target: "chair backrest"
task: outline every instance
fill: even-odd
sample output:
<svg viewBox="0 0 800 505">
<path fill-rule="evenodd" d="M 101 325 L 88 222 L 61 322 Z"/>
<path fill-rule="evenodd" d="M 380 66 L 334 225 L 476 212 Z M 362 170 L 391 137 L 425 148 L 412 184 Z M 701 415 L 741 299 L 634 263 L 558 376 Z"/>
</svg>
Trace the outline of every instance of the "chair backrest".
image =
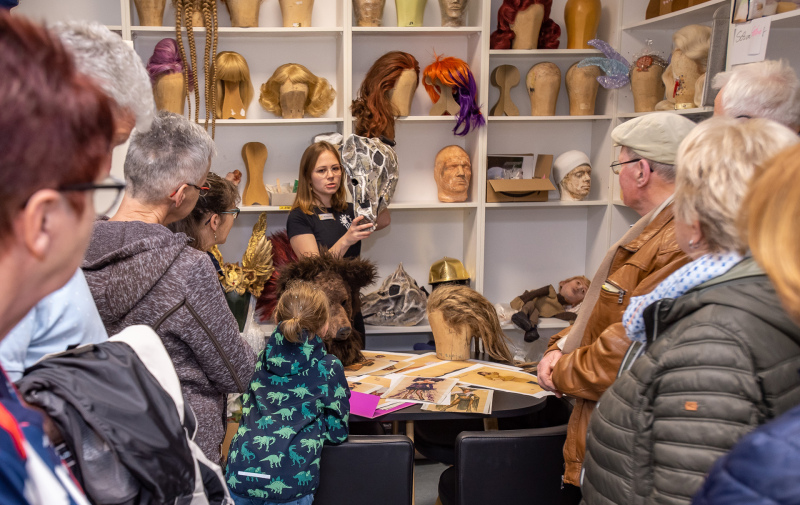
<svg viewBox="0 0 800 505">
<path fill-rule="evenodd" d="M 484 505 L 488 503 L 501 503 L 505 505 L 524 504 L 559 504 L 561 479 L 564 470 L 563 447 L 566 439 L 567 425 L 546 428 L 481 432 L 462 432 L 456 440 L 456 476 L 455 503 L 459 505 Z"/>
<path fill-rule="evenodd" d="M 351 435 L 346 442 L 336 446 L 325 444 L 322 453 L 320 475 L 320 485 L 315 495 L 314 505 L 373 505 L 377 503 L 384 505 L 408 505 L 412 504 L 413 490 L 414 448 L 410 439 L 402 435 L 367 436 Z"/>
</svg>

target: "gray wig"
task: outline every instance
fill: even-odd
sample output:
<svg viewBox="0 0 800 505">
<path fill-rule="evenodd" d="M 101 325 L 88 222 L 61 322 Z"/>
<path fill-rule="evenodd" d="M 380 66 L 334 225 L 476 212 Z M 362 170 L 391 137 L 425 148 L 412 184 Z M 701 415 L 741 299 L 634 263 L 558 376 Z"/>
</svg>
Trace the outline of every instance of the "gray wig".
<svg viewBox="0 0 800 505">
<path fill-rule="evenodd" d="M 201 182 L 208 168 L 210 160 L 216 153 L 214 142 L 204 129 L 183 116 L 161 110 L 154 118 L 150 130 L 134 132 L 123 168 L 128 191 L 133 198 L 148 203 L 160 203 L 172 192 L 183 184 L 188 183 L 197 184 Z"/>
<path fill-rule="evenodd" d="M 148 130 L 154 114 L 155 106 L 149 77 L 140 56 L 121 37 L 99 23 L 83 21 L 71 21 L 54 24 L 51 29 L 74 57 L 78 70 L 95 81 L 111 99 L 115 101 L 118 107 L 129 110 L 136 116 L 136 128 L 140 131 Z"/>
</svg>

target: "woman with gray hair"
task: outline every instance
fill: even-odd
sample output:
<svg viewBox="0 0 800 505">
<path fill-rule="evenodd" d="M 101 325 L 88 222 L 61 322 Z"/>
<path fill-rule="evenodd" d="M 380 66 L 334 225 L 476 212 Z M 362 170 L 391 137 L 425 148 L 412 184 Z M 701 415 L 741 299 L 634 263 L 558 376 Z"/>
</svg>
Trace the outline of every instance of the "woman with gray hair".
<svg viewBox="0 0 800 505">
<path fill-rule="evenodd" d="M 220 461 L 220 444 L 224 436 L 225 393 L 245 392 L 254 369 L 256 355 L 239 334 L 236 321 L 228 308 L 214 268 L 206 254 L 190 246 L 190 240 L 184 233 L 173 233 L 165 226 L 187 216 L 193 209 L 199 197 L 207 192 L 206 179 L 215 150 L 212 139 L 201 127 L 176 114 L 161 112 L 155 118 L 149 131 L 134 133 L 125 163 L 126 193 L 118 211 L 113 217 L 96 222 L 89 248 L 82 266 L 101 317 L 109 334 L 114 335 L 129 325 L 144 324 L 151 326 L 159 334 L 173 362 L 184 393 L 197 418 L 198 430 L 195 440 L 208 458 L 215 462 Z"/>
<path fill-rule="evenodd" d="M 581 486 L 585 503 L 688 503 L 716 459 L 728 451 L 743 435 L 800 402 L 800 330 L 784 312 L 770 280 L 747 253 L 747 243 L 740 237 L 736 225 L 739 209 L 756 168 L 799 139 L 790 129 L 766 119 L 712 118 L 698 125 L 680 145 L 676 162 L 675 231 L 679 246 L 693 259 L 645 295 L 632 298 L 622 320 L 628 337 L 633 341 L 615 383 L 602 396 L 589 425 Z"/>
</svg>

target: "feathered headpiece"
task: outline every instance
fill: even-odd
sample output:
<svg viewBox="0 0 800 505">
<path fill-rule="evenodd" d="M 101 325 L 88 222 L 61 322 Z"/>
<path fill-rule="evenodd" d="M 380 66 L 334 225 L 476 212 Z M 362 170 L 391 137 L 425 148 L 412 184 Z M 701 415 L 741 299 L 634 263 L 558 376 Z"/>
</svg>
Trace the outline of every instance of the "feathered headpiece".
<svg viewBox="0 0 800 505">
<path fill-rule="evenodd" d="M 603 52 L 606 57 L 591 57 L 580 61 L 577 66 L 580 67 L 596 65 L 608 75 L 597 77 L 598 82 L 606 89 L 613 89 L 620 88 L 630 83 L 630 73 L 635 69 L 644 70 L 652 65 L 667 66 L 667 62 L 662 58 L 651 47 L 651 41 L 638 53 L 634 57 L 635 66 L 630 63 L 607 43 L 599 39 L 592 39 L 587 43 Z"/>
<path fill-rule="evenodd" d="M 267 224 L 266 213 L 262 213 L 253 228 L 252 234 L 242 260 L 242 267 L 237 263 L 225 263 L 216 245 L 211 251 L 222 267 L 221 281 L 225 292 L 236 291 L 237 294 L 242 295 L 248 290 L 255 298 L 260 296 L 265 284 L 270 278 L 274 272 L 273 263 L 272 243 L 266 236 L 266 230 Z"/>
<path fill-rule="evenodd" d="M 456 117 L 457 123 L 453 130 L 454 134 L 461 136 L 467 135 L 471 128 L 476 128 L 485 124 L 485 120 L 480 111 L 480 107 L 477 101 L 477 85 L 473 75 L 468 66 L 463 60 L 453 57 L 447 57 L 437 56 L 434 62 L 425 68 L 423 72 L 423 84 L 428 94 L 435 104 L 440 98 L 440 91 L 433 83 L 438 80 L 442 84 L 453 88 L 455 98 L 461 107 Z"/>
</svg>

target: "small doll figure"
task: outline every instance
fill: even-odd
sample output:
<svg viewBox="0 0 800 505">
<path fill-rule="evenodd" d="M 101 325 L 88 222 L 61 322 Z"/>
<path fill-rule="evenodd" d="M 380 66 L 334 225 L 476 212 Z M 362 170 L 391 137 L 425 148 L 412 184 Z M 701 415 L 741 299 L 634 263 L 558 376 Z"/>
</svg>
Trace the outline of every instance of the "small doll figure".
<svg viewBox="0 0 800 505">
<path fill-rule="evenodd" d="M 552 317 L 573 323 L 577 317 L 577 313 L 590 285 L 589 279 L 584 276 L 575 276 L 559 282 L 559 289 L 558 294 L 551 284 L 532 291 L 526 291 L 520 296 L 515 298 L 510 305 L 517 312 L 512 315 L 511 320 L 513 324 L 525 332 L 524 337 L 525 342 L 533 342 L 539 338 L 537 327 L 540 317 Z"/>
<path fill-rule="evenodd" d="M 236 435 L 233 439 L 228 457 L 226 480 L 236 503 L 250 503 L 294 505 L 310 505 L 319 485 L 321 449 L 324 443 L 338 444 L 348 439 L 349 391 L 341 361 L 327 352 L 320 336 L 326 333 L 328 325 L 328 299 L 322 290 L 307 282 L 296 281 L 288 286 L 279 299 L 274 315 L 277 326 L 259 357 L 248 391 L 243 396 L 243 415 Z"/>
</svg>

